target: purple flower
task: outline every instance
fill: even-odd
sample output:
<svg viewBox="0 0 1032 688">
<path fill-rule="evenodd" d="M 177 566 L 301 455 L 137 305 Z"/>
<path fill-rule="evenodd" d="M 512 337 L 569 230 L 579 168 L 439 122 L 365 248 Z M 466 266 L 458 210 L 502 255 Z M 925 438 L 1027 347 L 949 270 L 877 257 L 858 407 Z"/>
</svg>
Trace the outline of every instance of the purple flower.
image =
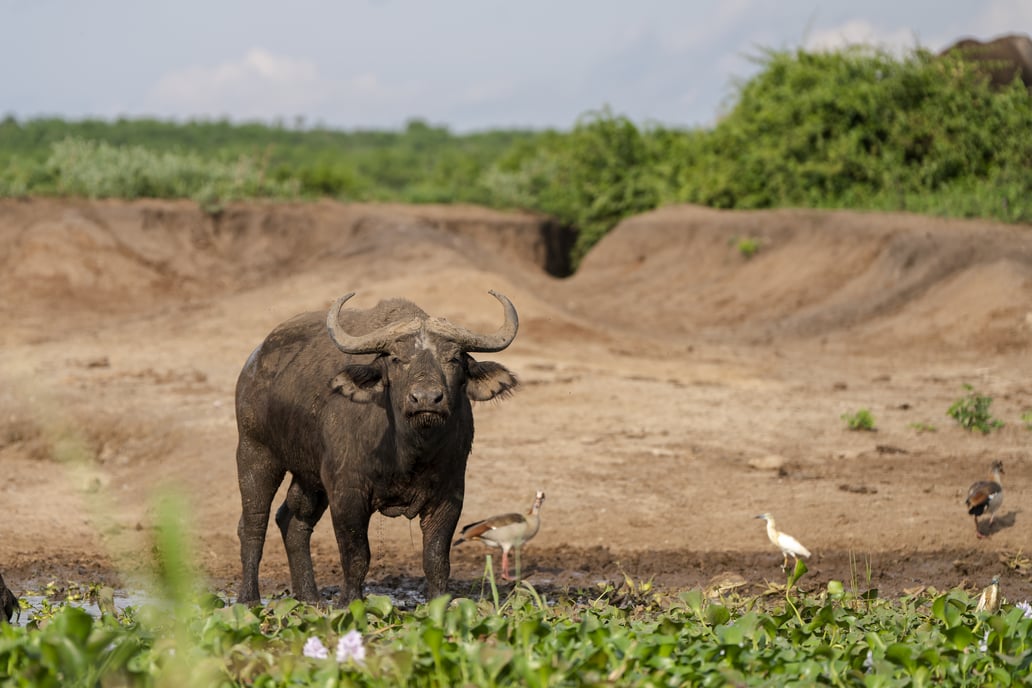
<svg viewBox="0 0 1032 688">
<path fill-rule="evenodd" d="M 310 658 L 319 659 L 326 659 L 328 656 L 328 650 L 318 638 L 313 636 L 307 640 L 303 648 L 303 655 Z"/>
<path fill-rule="evenodd" d="M 363 664 L 365 657 L 365 649 L 362 640 L 361 633 L 356 630 L 351 630 L 339 639 L 336 651 L 336 658 L 338 662 L 342 663 L 350 659 L 354 660 L 358 664 Z"/>
<path fill-rule="evenodd" d="M 1023 618 L 1032 618 L 1032 605 L 1027 601 L 1016 603 L 1016 607 L 1022 610 L 1023 614 Z"/>
</svg>

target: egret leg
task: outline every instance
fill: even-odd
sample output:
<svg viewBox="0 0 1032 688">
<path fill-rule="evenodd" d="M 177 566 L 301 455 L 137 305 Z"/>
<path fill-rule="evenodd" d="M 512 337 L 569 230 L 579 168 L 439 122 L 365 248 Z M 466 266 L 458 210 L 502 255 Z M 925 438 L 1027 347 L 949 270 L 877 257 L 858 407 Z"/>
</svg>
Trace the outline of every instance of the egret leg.
<svg viewBox="0 0 1032 688">
<path fill-rule="evenodd" d="M 507 548 L 503 548 L 502 553 L 502 561 L 501 565 L 502 569 L 501 578 L 506 581 L 510 580 L 509 573 L 509 562 L 508 558 L 509 554 L 509 550 Z"/>
</svg>

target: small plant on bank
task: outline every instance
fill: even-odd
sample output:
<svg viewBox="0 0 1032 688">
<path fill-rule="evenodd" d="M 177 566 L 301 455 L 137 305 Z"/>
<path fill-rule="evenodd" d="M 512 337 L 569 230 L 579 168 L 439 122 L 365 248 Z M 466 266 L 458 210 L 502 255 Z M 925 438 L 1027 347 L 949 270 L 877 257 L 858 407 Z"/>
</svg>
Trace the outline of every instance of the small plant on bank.
<svg viewBox="0 0 1032 688">
<path fill-rule="evenodd" d="M 876 430 L 874 417 L 868 409 L 863 408 L 852 414 L 847 413 L 840 416 L 846 423 L 849 430 L 854 431 L 874 431 Z"/>
<path fill-rule="evenodd" d="M 947 414 L 968 431 L 978 430 L 983 434 L 989 434 L 992 430 L 1004 427 L 1004 423 L 992 417 L 990 410 L 993 398 L 974 391 L 971 385 L 963 385 L 968 394 L 958 399 L 949 407 Z"/>
<path fill-rule="evenodd" d="M 1024 425 L 1026 430 L 1032 431 L 1032 409 L 1028 409 L 1022 414 L 1021 419 Z"/>
<path fill-rule="evenodd" d="M 749 237 L 736 239 L 735 243 L 736 249 L 743 258 L 748 259 L 752 258 L 758 253 L 760 246 L 759 240 Z"/>
<path fill-rule="evenodd" d="M 728 240 L 728 244 L 735 248 L 741 257 L 747 260 L 760 252 L 760 240 L 749 236 L 733 236 Z"/>
<path fill-rule="evenodd" d="M 928 423 L 920 422 L 915 422 L 908 425 L 913 429 L 919 434 L 929 432 L 937 432 L 937 428 L 933 425 Z"/>
</svg>

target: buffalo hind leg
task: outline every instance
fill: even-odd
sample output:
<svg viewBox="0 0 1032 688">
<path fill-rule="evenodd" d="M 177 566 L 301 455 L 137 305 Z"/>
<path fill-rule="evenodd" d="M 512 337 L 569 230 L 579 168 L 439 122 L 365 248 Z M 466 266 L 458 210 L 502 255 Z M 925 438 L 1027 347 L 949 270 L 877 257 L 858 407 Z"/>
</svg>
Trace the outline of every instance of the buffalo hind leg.
<svg viewBox="0 0 1032 688">
<path fill-rule="evenodd" d="M 432 511 L 422 514 L 420 518 L 420 525 L 423 535 L 423 566 L 427 584 L 427 599 L 429 600 L 445 594 L 450 574 L 450 558 L 451 544 L 462 510 L 462 500 L 450 499 L 435 506 Z"/>
<path fill-rule="evenodd" d="M 247 604 L 260 602 L 258 579 L 259 567 L 262 555 L 271 507 L 275 494 L 285 475 L 267 448 L 258 443 L 241 438 L 237 450 L 238 479 L 242 504 L 242 514 L 237 528 L 241 546 L 242 580 L 238 595 L 238 602 Z"/>
<path fill-rule="evenodd" d="M 312 604 L 318 603 L 320 599 L 315 579 L 310 544 L 313 529 L 327 508 L 327 499 L 324 491 L 318 488 L 305 488 L 295 478 L 290 485 L 286 498 L 276 514 L 276 522 L 282 535 L 289 563 L 294 598 Z"/>
<path fill-rule="evenodd" d="M 362 597 L 364 581 L 369 569 L 371 555 L 368 537 L 368 529 L 372 511 L 367 497 L 362 491 L 353 489 L 329 490 L 333 497 L 330 507 L 335 534 L 340 554 L 343 577 L 339 600 L 340 606 L 347 606 L 353 601 Z"/>
</svg>

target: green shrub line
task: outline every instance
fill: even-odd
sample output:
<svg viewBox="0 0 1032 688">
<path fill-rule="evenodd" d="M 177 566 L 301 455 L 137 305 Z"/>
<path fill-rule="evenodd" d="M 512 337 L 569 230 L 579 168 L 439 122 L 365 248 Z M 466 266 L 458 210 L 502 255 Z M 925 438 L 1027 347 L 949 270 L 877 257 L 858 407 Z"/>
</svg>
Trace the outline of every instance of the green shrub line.
<svg viewBox="0 0 1032 688">
<path fill-rule="evenodd" d="M 899 56 L 873 48 L 856 46 L 836 52 L 769 50 L 758 55 L 759 74 L 739 85 L 730 110 L 711 129 L 638 125 L 606 108 L 584 114 L 569 131 L 499 130 L 460 135 L 415 119 L 402 131 L 352 131 L 207 121 L 181 123 L 141 120 L 67 122 L 56 119 L 0 121 L 0 196 L 51 195 L 60 196 L 194 198 L 209 208 L 228 200 L 256 197 L 459 203 L 543 211 L 580 230 L 573 257 L 577 260 L 621 219 L 665 204 L 688 202 L 719 208 L 745 209 L 795 207 L 907 211 L 941 216 L 990 218 L 1007 222 L 1032 223 L 1032 99 L 1020 82 L 993 92 L 984 76 L 957 57 L 940 58 L 921 48 Z"/>
</svg>

